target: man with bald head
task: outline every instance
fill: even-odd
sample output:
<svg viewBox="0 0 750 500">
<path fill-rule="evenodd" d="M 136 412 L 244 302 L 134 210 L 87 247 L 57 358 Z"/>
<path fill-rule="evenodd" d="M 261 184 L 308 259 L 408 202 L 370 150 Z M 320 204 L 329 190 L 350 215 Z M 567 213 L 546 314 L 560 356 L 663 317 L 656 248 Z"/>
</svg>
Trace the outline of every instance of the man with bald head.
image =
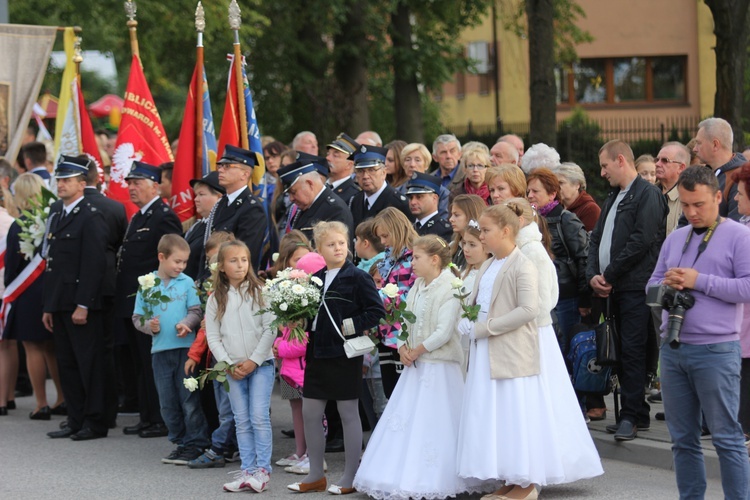
<svg viewBox="0 0 750 500">
<path fill-rule="evenodd" d="M 722 196 L 720 207 L 720 215 L 738 221 L 740 216 L 735 198 L 738 189 L 737 184 L 731 181 L 729 191 L 725 193 L 728 172 L 736 170 L 748 160 L 740 153 L 733 153 L 733 132 L 731 126 L 726 120 L 719 118 L 709 118 L 699 123 L 699 130 L 695 138 L 696 143 L 693 150 L 703 163 L 711 167 L 719 182 L 719 186 Z"/>
<path fill-rule="evenodd" d="M 493 166 L 498 166 L 502 164 L 509 164 L 518 165 L 519 157 L 519 152 L 510 142 L 498 141 L 490 150 L 491 159 L 490 160 Z"/>
<path fill-rule="evenodd" d="M 506 142 L 512 145 L 517 151 L 519 156 L 518 160 L 518 164 L 521 164 L 525 149 L 523 140 L 518 136 L 514 134 L 507 134 L 502 136 L 498 140 L 498 142 Z"/>
<path fill-rule="evenodd" d="M 359 144 L 363 144 L 373 146 L 382 147 L 383 143 L 381 137 L 376 132 L 372 131 L 365 131 L 360 133 L 355 140 Z"/>
<path fill-rule="evenodd" d="M 302 131 L 295 136 L 292 142 L 292 149 L 314 155 L 318 156 L 318 142 L 314 133 L 309 131 Z"/>
</svg>

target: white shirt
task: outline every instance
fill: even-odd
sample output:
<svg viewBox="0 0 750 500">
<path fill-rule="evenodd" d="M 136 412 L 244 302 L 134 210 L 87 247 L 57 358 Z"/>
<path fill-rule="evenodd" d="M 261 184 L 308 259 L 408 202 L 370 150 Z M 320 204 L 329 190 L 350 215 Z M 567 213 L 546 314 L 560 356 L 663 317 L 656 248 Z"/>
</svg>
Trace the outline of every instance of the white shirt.
<svg viewBox="0 0 750 500">
<path fill-rule="evenodd" d="M 421 225 L 418 227 L 423 227 L 431 218 L 438 214 L 437 210 L 425 217 L 416 221 Z"/>
<path fill-rule="evenodd" d="M 157 195 L 149 202 L 142 207 L 140 209 L 141 215 L 145 214 L 147 210 L 151 207 L 151 205 L 159 199 L 161 198 Z"/>
<path fill-rule="evenodd" d="M 85 197 L 81 196 L 79 198 L 72 202 L 68 205 L 63 205 L 63 211 L 65 216 L 69 215 L 71 212 L 84 198 Z"/>
<path fill-rule="evenodd" d="M 365 194 L 365 198 L 368 203 L 369 203 L 368 207 L 373 207 L 381 193 L 384 191 L 387 186 L 387 182 L 384 182 L 380 189 L 375 193 L 371 195 L 369 195 Z"/>
<path fill-rule="evenodd" d="M 243 187 L 231 193 L 227 193 L 227 204 L 230 205 L 234 202 L 247 187 L 243 185 Z"/>
</svg>

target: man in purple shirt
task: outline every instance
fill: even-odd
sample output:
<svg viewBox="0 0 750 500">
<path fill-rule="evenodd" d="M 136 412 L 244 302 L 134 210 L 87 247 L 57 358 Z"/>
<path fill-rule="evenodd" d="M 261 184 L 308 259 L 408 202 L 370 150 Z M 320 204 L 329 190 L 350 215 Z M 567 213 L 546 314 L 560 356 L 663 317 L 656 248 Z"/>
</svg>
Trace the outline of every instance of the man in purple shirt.
<svg viewBox="0 0 750 500">
<path fill-rule="evenodd" d="M 719 458 L 724 495 L 728 499 L 746 499 L 750 490 L 750 471 L 743 432 L 738 420 L 741 360 L 739 334 L 743 308 L 742 304 L 750 301 L 750 229 L 718 214 L 722 197 L 717 179 L 711 170 L 701 166 L 692 166 L 683 171 L 678 180 L 679 195 L 683 212 L 690 225 L 673 231 L 666 239 L 648 286 L 663 285 L 692 294 L 695 304 L 685 312 L 678 342 L 664 343 L 661 348 L 661 379 L 663 403 L 671 436 L 677 483 L 681 498 L 704 498 L 706 486 L 705 471 L 700 441 L 702 409 Z M 669 313 L 665 310 L 662 315 L 662 338 L 668 327 Z"/>
</svg>

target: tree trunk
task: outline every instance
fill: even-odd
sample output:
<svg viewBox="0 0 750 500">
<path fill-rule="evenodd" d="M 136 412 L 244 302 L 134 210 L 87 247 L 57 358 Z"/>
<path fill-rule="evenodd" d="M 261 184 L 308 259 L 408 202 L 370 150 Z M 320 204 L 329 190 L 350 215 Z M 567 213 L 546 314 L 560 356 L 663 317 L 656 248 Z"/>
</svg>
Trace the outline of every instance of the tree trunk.
<svg viewBox="0 0 750 500">
<path fill-rule="evenodd" d="M 544 143 L 552 147 L 556 147 L 556 89 L 554 77 L 554 30 L 553 19 L 554 15 L 553 0 L 527 0 L 526 5 L 528 21 L 530 88 L 530 144 Z"/>
<path fill-rule="evenodd" d="M 389 30 L 393 46 L 394 102 L 396 122 L 396 138 L 408 142 L 424 142 L 424 130 L 420 95 L 418 85 L 415 62 L 417 58 L 412 43 L 412 32 L 410 20 L 411 15 L 409 7 L 400 2 L 395 13 L 391 15 Z"/>
<path fill-rule="evenodd" d="M 704 0 L 712 13 L 714 22 L 714 33 L 716 37 L 716 90 L 714 110 L 714 116 L 725 119 L 731 124 L 734 134 L 734 151 L 741 151 L 744 143 L 742 124 L 744 77 L 747 53 L 748 33 L 748 8 L 750 4 L 750 0 Z"/>
<path fill-rule="evenodd" d="M 360 0 L 352 3 L 340 32 L 335 38 L 336 55 L 335 66 L 335 72 L 336 78 L 341 88 L 342 98 L 342 114 L 340 123 L 346 133 L 355 137 L 360 133 L 370 128 L 370 120 L 368 102 L 368 86 L 366 60 L 368 38 L 364 23 L 365 17 L 365 7 L 364 2 Z"/>
</svg>

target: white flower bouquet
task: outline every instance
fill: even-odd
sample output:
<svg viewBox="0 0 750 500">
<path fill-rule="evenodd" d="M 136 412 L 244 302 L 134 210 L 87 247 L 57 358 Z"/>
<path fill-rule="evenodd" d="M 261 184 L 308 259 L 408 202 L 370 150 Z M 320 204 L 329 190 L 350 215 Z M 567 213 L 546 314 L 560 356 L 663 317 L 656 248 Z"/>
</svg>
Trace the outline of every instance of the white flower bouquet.
<svg viewBox="0 0 750 500">
<path fill-rule="evenodd" d="M 207 382 L 215 380 L 222 384 L 227 393 L 230 389 L 227 377 L 235 369 L 235 365 L 222 361 L 215 364 L 213 367 L 206 370 L 202 370 L 198 378 L 192 377 L 184 378 L 183 381 L 184 386 L 188 391 L 193 392 L 197 389 L 203 389 Z"/>
<path fill-rule="evenodd" d="M 291 326 L 290 339 L 300 342 L 304 342 L 305 328 L 307 321 L 315 317 L 318 311 L 321 299 L 322 280 L 303 271 L 289 268 L 278 272 L 276 278 L 265 282 L 262 293 L 268 307 L 256 313 L 261 314 L 271 311 L 276 317 L 270 327 Z"/>
<path fill-rule="evenodd" d="M 413 312 L 406 309 L 406 302 L 403 298 L 403 294 L 399 290 L 397 285 L 393 283 L 389 283 L 383 287 L 382 292 L 385 296 L 384 305 L 386 312 L 386 316 L 379 321 L 381 325 L 391 326 L 401 331 L 397 336 L 397 340 L 406 341 L 408 338 L 408 329 L 407 322 L 415 323 L 416 317 Z"/>
<path fill-rule="evenodd" d="M 141 326 L 154 317 L 154 310 L 161 307 L 169 303 L 173 300 L 170 296 L 161 292 L 158 287 L 161 283 L 161 279 L 154 273 L 150 273 L 139 277 L 138 278 L 139 287 L 137 292 L 141 294 L 144 305 L 144 313 L 140 319 Z"/>
<path fill-rule="evenodd" d="M 46 225 L 50 210 L 50 206 L 57 198 L 53 193 L 45 188 L 42 188 L 42 192 L 30 201 L 28 209 L 21 212 L 24 217 L 18 219 L 17 222 L 21 228 L 21 232 L 19 236 L 20 251 L 26 260 L 31 260 L 37 251 L 43 244 L 46 233 Z"/>
<path fill-rule="evenodd" d="M 467 304 L 466 300 L 471 294 L 471 292 L 465 289 L 463 280 L 457 277 L 452 280 L 451 287 L 456 292 L 453 296 L 459 300 L 463 312 L 462 313 L 461 318 L 465 318 L 471 321 L 476 322 L 481 309 L 481 305 L 471 305 Z"/>
</svg>

